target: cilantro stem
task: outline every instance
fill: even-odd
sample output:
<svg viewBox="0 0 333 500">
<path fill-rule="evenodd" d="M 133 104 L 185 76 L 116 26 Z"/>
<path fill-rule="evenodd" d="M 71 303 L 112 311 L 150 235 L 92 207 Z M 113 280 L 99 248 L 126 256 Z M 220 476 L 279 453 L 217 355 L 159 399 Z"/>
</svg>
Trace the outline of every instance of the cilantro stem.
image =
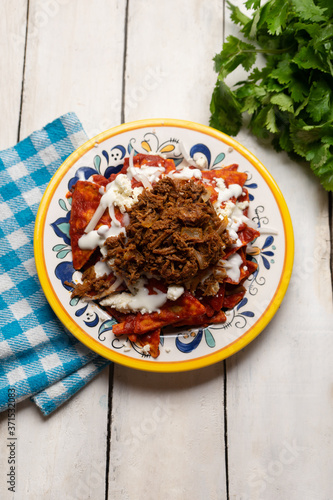
<svg viewBox="0 0 333 500">
<path fill-rule="evenodd" d="M 333 16 L 332 0 L 264 0 L 243 0 L 247 9 L 251 8 L 253 13 L 250 19 L 228 1 L 227 2 L 232 12 L 231 19 L 234 23 L 241 25 L 242 38 L 229 34 L 220 52 L 214 58 L 218 82 L 212 97 L 210 125 L 229 134 L 236 135 L 242 124 L 242 112 L 246 112 L 252 117 L 247 125 L 254 134 L 260 137 L 271 137 L 274 147 L 278 150 L 283 150 L 297 158 L 308 161 L 311 168 L 318 177 L 325 189 L 333 191 Z M 240 66 L 247 72 L 247 80 L 236 83 L 231 89 L 223 80 Z M 253 69 L 259 54 L 263 55 L 266 61 Z"/>
</svg>

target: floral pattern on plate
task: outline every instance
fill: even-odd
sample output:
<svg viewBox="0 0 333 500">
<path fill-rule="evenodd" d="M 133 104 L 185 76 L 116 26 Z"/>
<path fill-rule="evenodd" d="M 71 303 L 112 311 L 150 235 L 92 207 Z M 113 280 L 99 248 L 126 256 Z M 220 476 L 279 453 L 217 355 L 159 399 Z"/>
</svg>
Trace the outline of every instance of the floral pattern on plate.
<svg viewBox="0 0 333 500">
<path fill-rule="evenodd" d="M 94 349 L 99 352 L 97 344 L 103 347 L 103 354 L 112 359 L 120 352 L 125 357 L 119 361 L 132 366 L 132 359 L 143 359 L 147 363 L 182 363 L 188 360 L 194 361 L 215 353 L 223 353 L 229 345 L 249 334 L 259 320 L 267 313 L 285 270 L 286 235 L 284 219 L 280 207 L 284 200 L 277 202 L 276 193 L 267 180 L 266 171 L 247 155 L 234 139 L 215 136 L 207 126 L 197 129 L 195 125 L 173 126 L 170 119 L 171 124 L 130 128 L 111 135 L 85 147 L 83 153 L 65 169 L 43 209 L 44 219 L 42 247 L 47 265 L 47 275 L 52 287 L 53 295 L 70 318 L 70 325 L 74 324 L 73 330 L 79 329 L 81 338 L 90 346 L 94 343 Z M 239 169 L 248 174 L 247 187 L 251 199 L 249 216 L 254 220 L 262 233 L 249 248 L 250 258 L 258 264 L 258 270 L 245 282 L 248 291 L 242 301 L 228 314 L 226 323 L 205 328 L 193 328 L 167 332 L 161 335 L 160 356 L 155 361 L 137 345 L 129 342 L 126 338 L 116 339 L 112 333 L 113 319 L 96 304 L 84 302 L 71 298 L 69 283 L 78 279 L 80 274 L 72 266 L 69 234 L 70 198 L 66 198 L 66 193 L 78 179 L 87 179 L 94 174 L 100 174 L 106 177 L 121 170 L 125 156 L 133 151 L 137 153 L 158 153 L 174 159 L 177 166 L 184 160 L 198 162 L 206 168 L 215 169 L 233 163 L 239 164 Z"/>
</svg>

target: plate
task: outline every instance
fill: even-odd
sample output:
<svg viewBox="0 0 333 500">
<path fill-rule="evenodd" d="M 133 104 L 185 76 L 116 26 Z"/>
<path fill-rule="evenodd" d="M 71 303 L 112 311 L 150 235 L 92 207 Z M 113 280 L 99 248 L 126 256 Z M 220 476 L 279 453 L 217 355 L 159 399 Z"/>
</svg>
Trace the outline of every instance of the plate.
<svg viewBox="0 0 333 500">
<path fill-rule="evenodd" d="M 228 357 L 246 346 L 262 331 L 275 314 L 283 299 L 291 276 L 294 248 L 292 224 L 286 203 L 274 179 L 256 157 L 234 139 L 210 127 L 187 121 L 168 119 L 154 119 L 133 122 L 116 127 L 102 133 L 85 143 L 64 162 L 51 180 L 42 199 L 36 219 L 34 243 L 37 271 L 44 292 L 52 308 L 67 329 L 83 343 L 98 354 L 113 361 L 133 368 L 151 371 L 168 372 L 196 369 L 212 364 Z M 226 323 L 197 329 L 184 329 L 165 333 L 161 336 L 160 357 L 153 359 L 135 344 L 130 345 L 112 334 L 112 327 L 115 321 L 96 304 L 83 302 L 71 298 L 70 288 L 65 284 L 76 278 L 72 264 L 69 234 L 70 200 L 66 198 L 67 190 L 79 179 L 88 178 L 93 174 L 100 173 L 107 176 L 120 170 L 126 155 L 134 148 L 135 152 L 168 153 L 178 165 L 182 160 L 180 142 L 193 159 L 200 157 L 212 169 L 235 163 L 239 164 L 239 170 L 249 174 L 245 185 L 249 191 L 250 201 L 249 217 L 256 223 L 261 234 L 252 245 L 252 258 L 258 265 L 257 271 L 245 282 L 247 292 L 242 301 L 232 310 L 228 312 Z"/>
</svg>

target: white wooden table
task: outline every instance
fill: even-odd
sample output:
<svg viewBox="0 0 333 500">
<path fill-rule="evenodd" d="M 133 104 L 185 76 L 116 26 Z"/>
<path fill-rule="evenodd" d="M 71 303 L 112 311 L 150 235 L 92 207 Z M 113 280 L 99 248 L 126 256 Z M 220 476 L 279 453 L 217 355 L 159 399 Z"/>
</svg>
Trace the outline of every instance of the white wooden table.
<svg viewBox="0 0 333 500">
<path fill-rule="evenodd" d="M 197 371 L 170 375 L 139 372 L 120 366 L 106 370 L 69 402 L 46 419 L 29 400 L 18 405 L 16 419 L 18 441 L 16 494 L 8 493 L 6 483 L 7 457 L 3 441 L 0 450 L 0 498 L 23 500 L 93 499 L 234 500 L 333 500 L 333 342 L 330 258 L 329 198 L 312 174 L 281 154 L 277 154 L 244 131 L 237 138 L 260 159 L 276 179 L 286 199 L 293 221 L 296 245 L 294 271 L 284 302 L 270 324 L 252 344 L 224 362 Z M 223 0 L 1 0 L 0 32 L 1 68 L 0 148 L 8 147 L 62 114 L 75 110 L 89 136 L 126 121 L 152 117 L 181 118 L 208 124 L 210 99 L 215 79 L 212 58 L 221 48 L 223 37 L 238 30 L 230 23 Z M 0 436 L 6 436 L 7 415 L 0 414 Z"/>
</svg>

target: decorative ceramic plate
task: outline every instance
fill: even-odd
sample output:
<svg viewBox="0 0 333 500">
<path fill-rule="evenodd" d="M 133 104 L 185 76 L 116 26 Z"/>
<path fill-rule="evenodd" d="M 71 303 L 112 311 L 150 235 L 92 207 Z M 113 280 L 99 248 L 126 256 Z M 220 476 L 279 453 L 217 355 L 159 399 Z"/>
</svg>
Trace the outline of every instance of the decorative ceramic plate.
<svg viewBox="0 0 333 500">
<path fill-rule="evenodd" d="M 165 119 L 160 119 L 133 122 L 110 129 L 84 144 L 67 159 L 53 177 L 43 197 L 36 220 L 35 239 L 35 253 L 38 275 L 45 294 L 50 304 L 61 321 L 78 339 L 100 355 L 121 364 L 144 370 L 165 372 L 189 370 L 206 366 L 228 357 L 241 349 L 254 339 L 270 321 L 280 305 L 286 291 L 292 270 L 293 256 L 293 231 L 288 209 L 278 186 L 262 164 L 247 150 L 235 140 L 209 127 L 186 121 Z M 69 234 L 70 200 L 65 197 L 69 189 L 79 178 L 87 179 L 93 174 L 100 173 L 107 177 L 121 169 L 125 157 L 134 148 L 135 152 L 144 153 L 148 152 L 167 153 L 179 164 L 183 158 L 178 146 L 180 141 L 192 158 L 205 157 L 208 168 L 213 169 L 235 163 L 239 164 L 239 170 L 248 173 L 248 179 L 245 185 L 249 191 L 250 201 L 249 218 L 256 222 L 261 234 L 252 245 L 252 259 L 259 265 L 256 271 L 245 283 L 248 293 L 234 309 L 227 312 L 227 319 L 225 323 L 204 328 L 193 328 L 167 332 L 161 335 L 160 356 L 155 360 L 134 343 L 130 349 L 123 339 L 118 339 L 112 334 L 113 319 L 95 303 L 82 302 L 71 298 L 70 288 L 65 283 L 75 281 L 77 271 L 73 270 Z"/>
</svg>

